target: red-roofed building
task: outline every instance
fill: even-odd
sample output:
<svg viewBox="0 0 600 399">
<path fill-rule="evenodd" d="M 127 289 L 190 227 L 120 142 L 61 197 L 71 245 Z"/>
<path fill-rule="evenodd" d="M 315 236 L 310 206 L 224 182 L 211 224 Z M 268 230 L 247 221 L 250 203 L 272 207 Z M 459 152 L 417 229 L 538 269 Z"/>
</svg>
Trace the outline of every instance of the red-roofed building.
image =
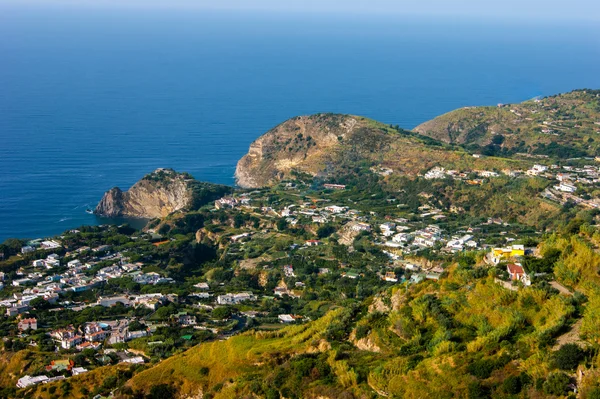
<svg viewBox="0 0 600 399">
<path fill-rule="evenodd" d="M 67 359 L 63 360 L 52 360 L 50 364 L 51 365 L 46 366 L 46 370 L 49 371 L 55 370 L 56 371 L 61 371 L 65 370 L 69 371 L 73 368 L 74 364 L 74 361 L 70 359 Z"/>
<path fill-rule="evenodd" d="M 25 331 L 30 329 L 33 330 L 37 330 L 37 320 L 34 318 L 27 318 L 19 321 L 18 325 L 18 329 L 21 331 Z"/>
<path fill-rule="evenodd" d="M 526 277 L 526 274 L 522 266 L 517 264 L 512 264 L 512 263 L 507 265 L 507 270 L 509 274 L 511 280 L 515 280 L 520 281 L 525 277 Z"/>
</svg>

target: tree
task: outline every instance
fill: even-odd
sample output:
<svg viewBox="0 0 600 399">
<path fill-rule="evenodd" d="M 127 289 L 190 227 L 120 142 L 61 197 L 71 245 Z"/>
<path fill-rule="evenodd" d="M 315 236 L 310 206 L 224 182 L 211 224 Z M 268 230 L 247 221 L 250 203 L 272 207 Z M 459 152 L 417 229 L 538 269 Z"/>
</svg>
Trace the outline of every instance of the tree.
<svg viewBox="0 0 600 399">
<path fill-rule="evenodd" d="M 136 320 L 134 320 L 129 323 L 128 328 L 131 331 L 137 331 L 146 329 L 147 327 L 143 324 Z"/>
<path fill-rule="evenodd" d="M 0 245 L 0 253 L 4 253 L 5 257 L 7 258 L 13 255 L 20 253 L 21 247 L 24 245 L 25 241 L 17 239 L 11 238 L 10 238 L 6 240 Z"/>
<path fill-rule="evenodd" d="M 175 397 L 176 393 L 176 389 L 172 386 L 167 384 L 160 384 L 152 387 L 148 396 L 146 397 L 149 399 L 160 399 L 171 398 Z"/>
<path fill-rule="evenodd" d="M 522 387 L 520 378 L 517 376 L 508 376 L 510 377 L 506 378 L 502 384 L 503 389 L 506 393 L 511 394 L 516 394 L 520 392 Z"/>
<path fill-rule="evenodd" d="M 317 236 L 320 238 L 324 238 L 328 237 L 336 231 L 335 227 L 331 225 L 323 225 L 317 229 Z"/>
<path fill-rule="evenodd" d="M 600 399 L 600 387 L 593 387 L 587 394 L 587 399 Z"/>
<path fill-rule="evenodd" d="M 549 375 L 547 379 L 543 384 L 543 389 L 546 394 L 553 395 L 562 395 L 566 393 L 568 389 L 568 385 L 570 381 L 569 377 L 565 373 L 561 372 L 556 372 Z"/>
<path fill-rule="evenodd" d="M 31 307 L 40 310 L 47 309 L 51 306 L 50 305 L 44 298 L 38 297 L 31 300 L 30 305 Z"/>
<path fill-rule="evenodd" d="M 170 225 L 165 223 L 158 229 L 158 233 L 162 235 L 164 235 L 168 233 L 171 229 L 171 227 Z"/>
<path fill-rule="evenodd" d="M 222 320 L 228 318 L 232 315 L 232 310 L 228 307 L 216 307 L 212 312 L 212 317 L 218 320 Z"/>
<path fill-rule="evenodd" d="M 491 141 L 492 141 L 493 144 L 500 145 L 504 142 L 505 139 L 503 135 L 498 134 L 493 136 Z"/>
<path fill-rule="evenodd" d="M 565 370 L 572 370 L 576 368 L 579 363 L 583 360 L 584 356 L 584 352 L 578 345 L 573 343 L 569 343 L 562 346 L 560 348 L 554 355 L 556 364 L 560 369 Z"/>
<path fill-rule="evenodd" d="M 288 222 L 283 218 L 282 218 L 277 221 L 276 226 L 278 231 L 282 231 L 286 230 L 288 226 Z"/>
<path fill-rule="evenodd" d="M 469 383 L 468 389 L 468 393 L 467 395 L 468 399 L 482 399 L 490 397 L 486 389 L 482 386 L 480 382 L 476 381 Z"/>
</svg>

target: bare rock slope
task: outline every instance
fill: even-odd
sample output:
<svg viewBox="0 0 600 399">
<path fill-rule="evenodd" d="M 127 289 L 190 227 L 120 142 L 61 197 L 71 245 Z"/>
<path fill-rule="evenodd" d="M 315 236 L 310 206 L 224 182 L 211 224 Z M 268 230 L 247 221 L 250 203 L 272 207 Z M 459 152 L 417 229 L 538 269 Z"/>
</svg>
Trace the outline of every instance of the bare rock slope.
<svg viewBox="0 0 600 399">
<path fill-rule="evenodd" d="M 132 186 L 129 190 L 123 191 L 117 187 L 113 188 L 106 192 L 94 211 L 95 214 L 111 217 L 160 218 L 180 210 L 187 210 L 199 207 L 232 191 L 230 187 L 198 182 L 190 175 L 186 173 L 178 173 L 171 169 L 158 169 L 143 178 Z"/>
<path fill-rule="evenodd" d="M 171 213 L 185 208 L 190 204 L 192 197 L 189 177 L 183 174 L 179 174 L 172 170 L 166 169 L 158 169 L 136 183 L 126 192 L 117 187 L 110 189 L 102 198 L 95 210 L 96 214 L 108 217 L 119 217 L 124 216 L 146 218 L 164 217 Z"/>
</svg>

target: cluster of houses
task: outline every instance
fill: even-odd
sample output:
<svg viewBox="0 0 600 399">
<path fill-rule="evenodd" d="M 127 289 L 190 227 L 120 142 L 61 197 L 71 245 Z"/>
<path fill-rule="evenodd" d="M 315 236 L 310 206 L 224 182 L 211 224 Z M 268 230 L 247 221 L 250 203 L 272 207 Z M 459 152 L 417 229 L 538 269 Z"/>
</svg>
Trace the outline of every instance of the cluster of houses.
<svg viewBox="0 0 600 399">
<path fill-rule="evenodd" d="M 14 293 L 12 298 L 6 298 L 0 301 L 0 306 L 6 307 L 6 315 L 10 317 L 25 313 L 29 310 L 30 303 L 37 298 L 41 298 L 53 304 L 57 302 L 60 295 L 70 291 L 75 292 L 83 292 L 99 286 L 110 279 L 129 277 L 141 285 L 152 285 L 173 283 L 175 281 L 154 272 L 146 273 L 141 272 L 142 263 L 129 263 L 121 253 L 110 254 L 110 246 L 104 245 L 93 249 L 85 247 L 67 254 L 63 257 L 53 253 L 42 259 L 33 260 L 30 267 L 22 267 L 16 271 L 17 277 L 10 282 L 13 287 L 21 287 L 22 291 Z M 103 267 L 90 274 L 89 270 L 106 261 L 112 262 L 112 265 Z M 103 253 L 103 256 L 87 256 L 83 259 L 81 254 L 89 251 L 93 254 Z M 148 307 L 156 306 L 156 297 L 152 301 L 145 301 Z M 39 249 L 43 244 L 37 246 L 33 241 L 27 245 Z M 4 274 L 0 274 L 0 280 L 4 280 Z M 56 241 L 48 241 L 59 245 Z M 81 255 L 74 259 L 76 254 Z M 144 302 L 144 298 L 139 300 Z"/>
<path fill-rule="evenodd" d="M 466 181 L 467 183 L 474 184 L 481 184 L 482 181 L 481 178 L 487 178 L 498 177 L 499 173 L 493 171 L 483 170 L 476 170 L 467 172 L 454 170 L 447 170 L 442 167 L 436 166 L 431 169 L 424 174 L 423 177 L 428 180 L 450 178 L 456 180 Z M 511 172 L 506 170 L 505 174 L 509 174 Z M 473 175 L 478 177 L 471 176 Z"/>
<path fill-rule="evenodd" d="M 18 380 L 16 386 L 19 388 L 24 388 L 40 384 L 41 383 L 45 384 L 65 379 L 65 376 L 50 377 L 44 376 L 46 375 L 32 376 L 26 375 Z"/>
<path fill-rule="evenodd" d="M 216 200 L 214 204 L 216 209 L 235 208 L 239 206 L 247 205 L 250 203 L 250 199 L 247 195 L 243 195 L 239 197 L 228 196 L 230 197 L 224 197 Z"/>
<path fill-rule="evenodd" d="M 337 219 L 360 220 L 359 211 L 349 209 L 348 207 L 335 205 L 328 205 L 320 208 L 311 202 L 306 202 L 299 205 L 292 204 L 283 208 L 279 212 L 271 208 L 263 209 L 263 212 L 269 212 L 280 217 L 285 217 L 287 222 L 291 225 L 294 226 L 301 220 L 307 221 L 318 224 L 324 224 Z"/>
<path fill-rule="evenodd" d="M 70 350 L 73 349 L 82 350 L 91 348 L 97 350 L 106 342 L 110 344 L 116 344 L 147 336 L 151 334 L 149 329 L 134 331 L 129 330 L 129 321 L 126 319 L 101 322 L 90 322 L 78 328 L 73 327 L 72 325 L 65 328 L 51 331 L 50 335 L 62 349 Z"/>
<path fill-rule="evenodd" d="M 61 360 L 53 360 L 45 367 L 45 371 L 50 375 L 61 373 L 63 373 L 56 376 L 50 377 L 44 374 L 34 376 L 26 375 L 18 379 L 16 384 L 17 388 L 26 388 L 40 384 L 46 384 L 67 379 L 68 378 L 65 374 L 73 376 L 77 376 L 89 372 L 85 367 L 75 366 L 75 362 L 71 359 L 63 359 Z M 104 351 L 105 355 L 101 356 L 100 359 L 111 359 L 106 355 L 110 353 L 115 353 L 120 360 L 121 363 L 140 364 L 145 363 L 145 359 L 140 356 L 133 356 L 127 351 L 118 353 L 112 349 L 108 349 Z"/>
<path fill-rule="evenodd" d="M 460 252 L 464 250 L 473 250 L 478 248 L 478 244 L 473 235 L 468 233 L 459 236 L 451 235 L 453 236 L 444 235 L 442 230 L 439 226 L 431 224 L 421 229 L 414 229 L 411 227 L 406 219 L 399 219 L 403 224 L 397 224 L 390 222 L 383 223 L 380 227 L 382 238 L 386 247 L 394 249 L 401 249 L 403 253 L 407 253 L 416 252 L 425 248 L 431 248 L 441 245 L 443 250 L 453 253 Z"/>
<path fill-rule="evenodd" d="M 541 177 L 557 182 L 552 187 L 545 190 L 542 196 L 546 198 L 563 204 L 568 201 L 591 208 L 600 208 L 600 201 L 592 199 L 587 199 L 574 195 L 578 190 L 578 185 L 583 186 L 591 186 L 600 184 L 600 166 L 586 165 L 582 167 L 568 166 L 534 164 L 529 170 L 518 170 L 504 169 L 500 172 L 506 176 L 515 177 L 523 175 Z M 454 170 L 447 170 L 442 167 L 434 167 L 426 172 L 423 177 L 429 180 L 451 178 L 457 180 L 464 180 L 468 183 L 473 184 L 481 184 L 483 180 L 474 178 L 468 179 L 474 174 L 481 178 L 492 178 L 500 176 L 498 172 L 482 170 L 478 170 L 466 172 L 462 172 Z"/>
<path fill-rule="evenodd" d="M 220 305 L 236 305 L 248 301 L 257 301 L 257 296 L 250 292 L 242 292 L 240 293 L 230 293 L 217 296 L 217 303 Z"/>
</svg>

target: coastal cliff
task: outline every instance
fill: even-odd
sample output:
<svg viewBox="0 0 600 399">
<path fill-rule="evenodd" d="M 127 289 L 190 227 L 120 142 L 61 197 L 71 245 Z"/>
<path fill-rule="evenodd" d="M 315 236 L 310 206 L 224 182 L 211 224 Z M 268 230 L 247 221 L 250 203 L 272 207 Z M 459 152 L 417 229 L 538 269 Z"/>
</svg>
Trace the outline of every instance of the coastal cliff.
<svg viewBox="0 0 600 399">
<path fill-rule="evenodd" d="M 95 214 L 107 217 L 161 218 L 180 210 L 187 210 L 197 208 L 230 192 L 231 188 L 224 186 L 198 182 L 190 175 L 186 173 L 178 173 L 171 169 L 158 169 L 143 178 L 132 186 L 129 190 L 123 191 L 117 187 L 113 188 L 106 192 L 94 211 Z"/>
<path fill-rule="evenodd" d="M 237 164 L 235 176 L 239 186 L 247 188 L 255 188 L 271 186 L 298 173 L 303 173 L 329 180 L 356 172 L 357 168 L 362 169 L 366 167 L 382 168 L 403 175 L 414 176 L 433 166 L 451 167 L 459 164 L 483 168 L 490 165 L 488 160 L 477 160 L 463 150 L 454 148 L 437 140 L 363 117 L 350 115 L 332 114 L 315 114 L 317 115 L 295 117 L 270 130 L 251 144 L 248 152 Z"/>
<path fill-rule="evenodd" d="M 314 175 L 327 160 L 332 160 L 333 152 L 339 146 L 341 142 L 359 128 L 357 119 L 347 115 L 320 114 L 311 116 L 302 116 L 290 119 L 281 124 L 260 137 L 251 144 L 248 153 L 238 162 L 235 173 L 238 186 L 252 188 L 261 187 L 270 185 L 284 178 L 293 170 L 300 171 Z"/>
</svg>

